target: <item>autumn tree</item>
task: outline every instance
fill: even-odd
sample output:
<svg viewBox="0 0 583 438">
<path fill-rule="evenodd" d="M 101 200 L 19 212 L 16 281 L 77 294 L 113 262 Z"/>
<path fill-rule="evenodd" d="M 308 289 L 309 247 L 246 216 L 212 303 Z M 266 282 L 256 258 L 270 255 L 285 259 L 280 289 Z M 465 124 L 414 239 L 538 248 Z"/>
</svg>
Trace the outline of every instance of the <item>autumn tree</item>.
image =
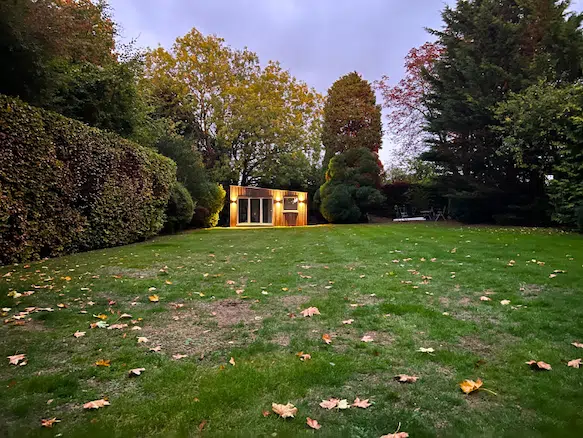
<svg viewBox="0 0 583 438">
<path fill-rule="evenodd" d="M 377 104 L 375 94 L 369 82 L 362 79 L 358 73 L 352 72 L 342 77 L 335 82 L 328 91 L 324 108 L 324 118 L 322 130 L 322 143 L 325 149 L 324 168 L 326 169 L 331 158 L 337 154 L 344 152 L 350 149 L 363 147 L 377 154 L 381 146 L 382 138 L 381 109 Z"/>
<path fill-rule="evenodd" d="M 384 108 L 388 110 L 387 119 L 388 132 L 391 136 L 392 143 L 397 146 L 395 155 L 404 165 L 403 160 L 408 160 L 426 149 L 428 136 L 424 129 L 425 122 L 431 111 L 426 102 L 431 86 L 429 76 L 434 73 L 434 66 L 436 61 L 440 56 L 443 50 L 436 42 L 428 42 L 417 48 L 411 49 L 405 59 L 405 75 L 396 85 L 391 85 L 389 76 L 384 75 L 381 80 L 375 82 L 376 87 L 382 95 Z"/>
<path fill-rule="evenodd" d="M 213 179 L 227 183 L 253 184 L 263 179 L 281 178 L 286 169 L 281 163 L 296 154 L 302 154 L 310 160 L 319 159 L 318 125 L 320 118 L 320 97 L 316 92 L 281 68 L 279 64 L 270 62 L 263 68 L 255 54 L 247 50 L 236 50 L 228 46 L 223 39 L 212 35 L 206 36 L 194 28 L 183 37 L 177 39 L 171 50 L 159 48 L 148 54 L 146 66 L 146 87 L 155 107 L 160 109 L 161 114 L 174 120 L 184 132 L 192 136 Z"/>
</svg>

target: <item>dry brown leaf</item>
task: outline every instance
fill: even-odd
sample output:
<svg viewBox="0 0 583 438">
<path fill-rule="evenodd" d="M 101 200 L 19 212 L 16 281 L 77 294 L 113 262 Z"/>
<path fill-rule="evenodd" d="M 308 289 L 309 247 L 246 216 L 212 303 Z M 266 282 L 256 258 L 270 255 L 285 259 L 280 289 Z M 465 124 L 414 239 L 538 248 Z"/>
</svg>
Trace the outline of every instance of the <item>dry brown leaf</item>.
<svg viewBox="0 0 583 438">
<path fill-rule="evenodd" d="M 199 425 L 198 428 L 199 432 L 202 432 L 207 423 L 207 420 L 203 420 Z"/>
<path fill-rule="evenodd" d="M 300 312 L 304 317 L 310 317 L 314 315 L 320 315 L 320 313 L 317 307 L 310 307 Z"/>
<path fill-rule="evenodd" d="M 236 364 L 234 357 L 231 357 L 229 361 L 229 363 L 233 366 L 237 365 Z"/>
<path fill-rule="evenodd" d="M 578 359 L 574 359 L 568 362 L 567 365 L 567 366 L 579 369 L 582 363 L 582 359 L 580 358 Z"/>
<path fill-rule="evenodd" d="M 369 399 L 362 400 L 357 397 L 354 401 L 352 405 L 353 407 L 366 408 L 367 408 L 373 404 L 369 403 Z"/>
<path fill-rule="evenodd" d="M 19 354 L 10 356 L 6 357 L 9 359 L 9 364 L 14 365 L 18 365 L 23 366 L 27 363 L 25 354 Z"/>
<path fill-rule="evenodd" d="M 77 338 L 79 338 L 85 336 L 86 332 L 82 331 L 76 331 L 73 336 Z"/>
<path fill-rule="evenodd" d="M 129 372 L 129 377 L 132 377 L 141 375 L 142 372 L 145 371 L 145 368 L 134 368 L 136 369 L 131 369 Z"/>
<path fill-rule="evenodd" d="M 339 399 L 331 398 L 328 400 L 321 400 L 323 401 L 319 404 L 322 408 L 326 409 L 330 409 L 328 410 L 335 408 L 338 404 L 340 400 Z"/>
<path fill-rule="evenodd" d="M 97 366 L 99 366 L 110 367 L 111 363 L 111 360 L 107 360 L 101 359 L 95 362 L 96 367 Z"/>
<path fill-rule="evenodd" d="M 361 338 L 361 341 L 366 343 L 371 342 L 373 342 L 374 338 L 373 340 L 372 336 L 366 335 Z"/>
<path fill-rule="evenodd" d="M 575 342 L 574 341 L 571 345 L 575 346 L 577 348 L 583 348 L 583 343 Z"/>
<path fill-rule="evenodd" d="M 172 355 L 173 359 L 178 360 L 184 358 L 185 358 L 189 355 L 177 354 Z"/>
<path fill-rule="evenodd" d="M 309 417 L 307 417 L 306 420 L 306 424 L 311 428 L 317 430 L 321 428 L 321 426 L 318 422 L 318 421 Z"/>
<path fill-rule="evenodd" d="M 264 410 L 262 412 L 263 417 L 267 417 L 272 414 L 271 413 L 271 412 Z"/>
<path fill-rule="evenodd" d="M 354 321 L 354 319 L 350 319 L 342 321 L 344 323 L 342 324 L 348 325 L 353 323 Z"/>
<path fill-rule="evenodd" d="M 282 404 L 272 403 L 272 410 L 282 418 L 294 417 L 298 410 L 293 404 L 289 403 L 285 405 Z"/>
<path fill-rule="evenodd" d="M 532 360 L 525 363 L 528 364 L 532 368 L 536 370 L 552 370 L 552 369 L 551 365 L 542 361 L 538 361 Z"/>
<path fill-rule="evenodd" d="M 480 296 L 480 300 L 483 301 L 491 301 L 491 298 L 487 296 Z"/>
<path fill-rule="evenodd" d="M 152 302 L 159 302 L 159 296 L 155 294 L 149 296 L 149 301 Z"/>
<path fill-rule="evenodd" d="M 467 379 L 462 382 L 459 385 L 461 389 L 465 394 L 469 394 L 473 392 L 478 390 L 483 384 L 482 380 L 481 379 L 477 379 L 477 381 L 469 380 Z"/>
<path fill-rule="evenodd" d="M 98 399 L 100 400 L 95 400 L 84 404 L 83 407 L 85 409 L 98 409 L 110 405 L 110 401 L 103 399 Z"/>
<path fill-rule="evenodd" d="M 381 436 L 380 438 L 408 438 L 409 436 L 409 434 L 405 432 L 395 432 L 397 433 L 393 433 Z"/>
<path fill-rule="evenodd" d="M 329 334 L 324 334 L 323 333 L 322 338 L 326 344 L 330 344 L 332 340 Z"/>
<path fill-rule="evenodd" d="M 106 328 L 109 330 L 118 329 L 122 329 L 128 327 L 128 324 L 113 324 Z"/>
<path fill-rule="evenodd" d="M 61 420 L 60 420 L 55 417 L 54 417 L 50 419 L 41 419 L 41 427 L 52 428 L 54 424 L 61 422 Z"/>
<path fill-rule="evenodd" d="M 122 313 L 124 314 L 120 315 L 120 319 L 125 318 L 132 318 L 132 315 L 131 315 L 127 313 Z"/>
<path fill-rule="evenodd" d="M 311 355 L 307 353 L 303 353 L 299 355 L 300 360 L 303 361 L 309 360 L 311 359 Z"/>
<path fill-rule="evenodd" d="M 149 342 L 147 338 L 145 337 L 137 337 L 137 343 L 145 343 Z"/>
<path fill-rule="evenodd" d="M 415 383 L 418 379 L 420 377 L 416 376 L 412 376 L 404 374 L 402 374 L 395 376 L 394 379 L 402 383 Z"/>
</svg>

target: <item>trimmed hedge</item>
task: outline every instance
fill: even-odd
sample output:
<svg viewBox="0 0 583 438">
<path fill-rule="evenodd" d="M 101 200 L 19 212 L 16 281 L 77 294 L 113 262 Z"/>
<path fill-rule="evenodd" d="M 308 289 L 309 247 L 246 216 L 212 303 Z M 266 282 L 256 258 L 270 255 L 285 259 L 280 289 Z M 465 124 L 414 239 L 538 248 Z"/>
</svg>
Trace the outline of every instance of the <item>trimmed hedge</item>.
<svg viewBox="0 0 583 438">
<path fill-rule="evenodd" d="M 158 233 L 163 226 L 166 206 L 175 180 L 176 165 L 169 159 L 111 133 L 101 131 L 55 113 L 32 107 L 19 100 L 0 95 L 0 264 L 131 243 L 148 238 Z"/>
</svg>

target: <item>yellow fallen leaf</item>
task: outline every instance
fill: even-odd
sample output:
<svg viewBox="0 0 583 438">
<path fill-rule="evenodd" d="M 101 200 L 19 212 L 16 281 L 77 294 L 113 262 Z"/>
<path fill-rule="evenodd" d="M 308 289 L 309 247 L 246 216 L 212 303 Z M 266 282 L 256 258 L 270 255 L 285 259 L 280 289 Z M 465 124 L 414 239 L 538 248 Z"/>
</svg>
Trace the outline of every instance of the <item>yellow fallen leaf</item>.
<svg viewBox="0 0 583 438">
<path fill-rule="evenodd" d="M 159 296 L 155 294 L 149 296 L 149 301 L 152 302 L 159 302 Z"/>
<path fill-rule="evenodd" d="M 54 417 L 50 419 L 41 419 L 41 427 L 52 428 L 54 424 L 61 422 L 61 420 L 60 420 L 55 417 Z"/>
<path fill-rule="evenodd" d="M 287 418 L 292 417 L 292 418 L 296 415 L 298 410 L 293 404 L 289 403 L 285 405 L 282 404 L 272 403 L 272 408 L 273 412 L 280 416 L 282 418 Z"/>
<path fill-rule="evenodd" d="M 111 360 L 107 360 L 101 359 L 94 364 L 97 366 L 101 366 L 110 367 L 110 364 Z"/>
<path fill-rule="evenodd" d="M 140 343 L 147 343 L 148 341 L 149 340 L 145 337 L 137 337 L 137 342 Z"/>
<path fill-rule="evenodd" d="M 236 364 L 235 360 L 232 356 L 229 361 L 229 363 L 233 366 L 237 365 Z"/>
<path fill-rule="evenodd" d="M 483 384 L 482 380 L 480 378 L 476 381 L 466 379 L 462 382 L 459 385 L 461 389 L 464 393 L 469 394 L 473 392 L 478 390 Z"/>
<path fill-rule="evenodd" d="M 404 374 L 402 374 L 395 376 L 394 379 L 402 383 L 415 383 L 418 379 L 420 377 L 414 376 L 412 376 Z"/>
<path fill-rule="evenodd" d="M 329 334 L 324 334 L 323 333 L 322 338 L 326 344 L 330 344 L 332 340 Z"/>
<path fill-rule="evenodd" d="M 83 407 L 85 409 L 98 409 L 110 405 L 110 402 L 104 399 L 98 399 L 100 400 L 95 400 L 84 404 Z"/>
</svg>

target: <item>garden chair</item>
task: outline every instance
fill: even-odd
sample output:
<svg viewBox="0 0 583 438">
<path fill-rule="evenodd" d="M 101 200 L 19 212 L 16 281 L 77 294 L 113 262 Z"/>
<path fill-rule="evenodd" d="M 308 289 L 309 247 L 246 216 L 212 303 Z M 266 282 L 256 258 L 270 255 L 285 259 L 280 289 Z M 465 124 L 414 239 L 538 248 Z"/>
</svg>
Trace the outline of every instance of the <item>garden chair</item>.
<svg viewBox="0 0 583 438">
<path fill-rule="evenodd" d="M 446 216 L 445 215 L 447 212 L 447 206 L 446 206 L 442 208 L 444 209 L 438 209 L 435 213 L 435 221 L 437 221 L 441 218 L 439 217 L 443 218 L 444 222 L 446 220 Z"/>
</svg>

